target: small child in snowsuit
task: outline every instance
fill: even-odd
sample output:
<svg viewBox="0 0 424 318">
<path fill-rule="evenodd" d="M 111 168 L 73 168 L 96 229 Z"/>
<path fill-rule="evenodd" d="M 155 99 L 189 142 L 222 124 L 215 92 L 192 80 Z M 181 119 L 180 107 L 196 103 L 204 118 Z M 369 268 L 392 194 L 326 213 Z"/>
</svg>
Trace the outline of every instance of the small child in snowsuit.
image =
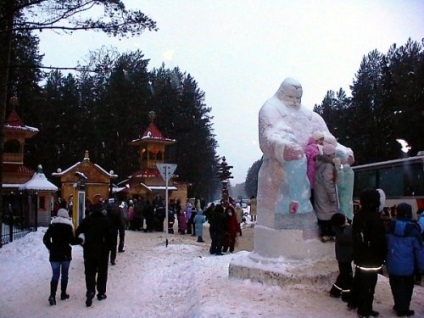
<svg viewBox="0 0 424 318">
<path fill-rule="evenodd" d="M 195 233 L 197 236 L 197 242 L 204 242 L 203 237 L 203 225 L 206 221 L 206 218 L 204 214 L 203 213 L 202 209 L 198 209 L 198 210 L 195 216 L 194 217 Z"/>
<path fill-rule="evenodd" d="M 330 296 L 337 298 L 341 296 L 344 302 L 348 302 L 350 294 L 350 290 L 352 285 L 353 275 L 352 269 L 353 249 L 352 229 L 345 215 L 341 213 L 336 213 L 331 218 L 331 222 L 336 235 L 335 248 L 335 252 L 338 263 L 339 273 L 337 278 L 330 291 Z"/>
</svg>

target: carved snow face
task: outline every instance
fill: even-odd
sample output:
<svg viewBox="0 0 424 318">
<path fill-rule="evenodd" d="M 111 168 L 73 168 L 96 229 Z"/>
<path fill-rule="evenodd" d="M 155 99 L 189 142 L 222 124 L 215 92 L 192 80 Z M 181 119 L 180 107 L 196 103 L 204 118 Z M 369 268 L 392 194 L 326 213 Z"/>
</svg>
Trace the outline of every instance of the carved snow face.
<svg viewBox="0 0 424 318">
<path fill-rule="evenodd" d="M 300 107 L 301 103 L 301 99 L 303 91 L 301 87 L 297 87 L 293 85 L 285 85 L 283 88 L 282 100 L 287 106 L 296 107 Z"/>
</svg>

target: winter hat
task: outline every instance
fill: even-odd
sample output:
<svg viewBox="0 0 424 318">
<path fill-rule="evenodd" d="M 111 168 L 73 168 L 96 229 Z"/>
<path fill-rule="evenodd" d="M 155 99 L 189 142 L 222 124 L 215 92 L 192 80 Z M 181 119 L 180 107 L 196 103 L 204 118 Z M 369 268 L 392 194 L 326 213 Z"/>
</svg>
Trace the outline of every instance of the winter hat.
<svg viewBox="0 0 424 318">
<path fill-rule="evenodd" d="M 340 213 L 335 213 L 331 218 L 331 222 L 335 227 L 339 227 L 345 224 L 346 222 L 346 218 L 344 214 Z"/>
<path fill-rule="evenodd" d="M 380 204 L 378 210 L 380 212 L 382 212 L 384 208 L 385 204 L 386 198 L 385 192 L 381 189 L 377 189 L 378 193 L 379 191 L 380 199 Z"/>
<path fill-rule="evenodd" d="M 397 218 L 410 219 L 412 219 L 412 206 L 406 203 L 399 203 L 396 208 L 397 212 Z"/>
<path fill-rule="evenodd" d="M 363 209 L 371 210 L 376 211 L 380 204 L 380 195 L 378 191 L 374 189 L 370 188 L 363 190 L 360 195 L 360 202 Z"/>
<path fill-rule="evenodd" d="M 57 215 L 58 217 L 69 218 L 69 214 L 67 210 L 63 208 L 60 208 L 57 213 Z"/>
<path fill-rule="evenodd" d="M 323 133 L 319 131 L 315 131 L 312 136 L 314 140 L 319 140 L 324 138 L 324 134 Z"/>
<path fill-rule="evenodd" d="M 336 149 L 333 145 L 329 144 L 325 144 L 323 147 L 323 154 L 328 156 L 331 155 L 335 154 L 336 150 Z"/>
</svg>

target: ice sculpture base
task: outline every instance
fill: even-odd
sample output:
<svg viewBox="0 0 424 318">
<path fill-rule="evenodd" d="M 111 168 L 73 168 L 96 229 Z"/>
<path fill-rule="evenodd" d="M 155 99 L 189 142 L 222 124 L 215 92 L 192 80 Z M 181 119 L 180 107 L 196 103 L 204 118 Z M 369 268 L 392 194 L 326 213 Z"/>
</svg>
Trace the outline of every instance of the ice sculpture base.
<svg viewBox="0 0 424 318">
<path fill-rule="evenodd" d="M 337 277 L 338 271 L 337 262 L 330 257 L 319 259 L 290 260 L 281 258 L 277 259 L 267 259 L 260 256 L 253 252 L 240 252 L 235 255 L 229 266 L 229 276 L 233 278 L 242 279 L 246 279 L 271 285 L 276 285 L 283 287 L 292 284 L 312 284 L 315 286 L 318 284 L 329 290 Z"/>
</svg>

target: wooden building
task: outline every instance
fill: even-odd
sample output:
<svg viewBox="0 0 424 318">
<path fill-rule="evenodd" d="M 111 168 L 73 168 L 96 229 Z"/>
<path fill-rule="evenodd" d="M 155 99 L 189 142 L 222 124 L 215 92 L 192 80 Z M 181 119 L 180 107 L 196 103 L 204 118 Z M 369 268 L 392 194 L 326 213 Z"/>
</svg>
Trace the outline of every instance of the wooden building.
<svg viewBox="0 0 424 318">
<path fill-rule="evenodd" d="M 166 186 L 165 182 L 162 178 L 156 164 L 161 164 L 166 163 L 165 155 L 167 146 L 176 143 L 175 139 L 165 138 L 157 127 L 154 122 L 155 116 L 155 112 L 150 112 L 149 117 L 151 122 L 140 138 L 134 140 L 129 143 L 132 146 L 138 147 L 140 169 L 132 173 L 129 178 L 122 181 L 118 184 L 120 186 L 119 191 L 125 193 L 126 198 L 136 198 L 140 196 L 148 200 L 152 201 L 154 197 L 159 196 L 165 199 L 165 190 Z M 179 200 L 184 204 L 187 198 L 187 184 L 178 182 L 176 174 L 168 182 L 169 199 Z"/>
<path fill-rule="evenodd" d="M 85 209 L 93 203 L 95 203 L 101 200 L 105 200 L 111 196 L 112 180 L 118 176 L 112 171 L 108 172 L 98 165 L 90 161 L 89 152 L 85 151 L 84 157 L 82 161 L 78 162 L 64 170 L 58 169 L 58 172 L 52 174 L 52 176 L 60 178 L 61 188 L 61 197 L 62 201 L 66 201 L 76 227 L 85 216 Z"/>
<path fill-rule="evenodd" d="M 15 223 L 19 224 L 23 228 L 28 227 L 45 226 L 49 224 L 53 204 L 57 189 L 57 187 L 46 179 L 42 171 L 40 166 L 37 172 L 30 168 L 24 166 L 24 151 L 25 141 L 37 134 L 39 129 L 25 125 L 14 108 L 7 118 L 4 127 L 4 147 L 2 169 L 3 176 L 2 181 L 3 211 L 6 211 L 6 217 L 13 218 Z M 38 183 L 33 181 L 38 179 Z"/>
</svg>

